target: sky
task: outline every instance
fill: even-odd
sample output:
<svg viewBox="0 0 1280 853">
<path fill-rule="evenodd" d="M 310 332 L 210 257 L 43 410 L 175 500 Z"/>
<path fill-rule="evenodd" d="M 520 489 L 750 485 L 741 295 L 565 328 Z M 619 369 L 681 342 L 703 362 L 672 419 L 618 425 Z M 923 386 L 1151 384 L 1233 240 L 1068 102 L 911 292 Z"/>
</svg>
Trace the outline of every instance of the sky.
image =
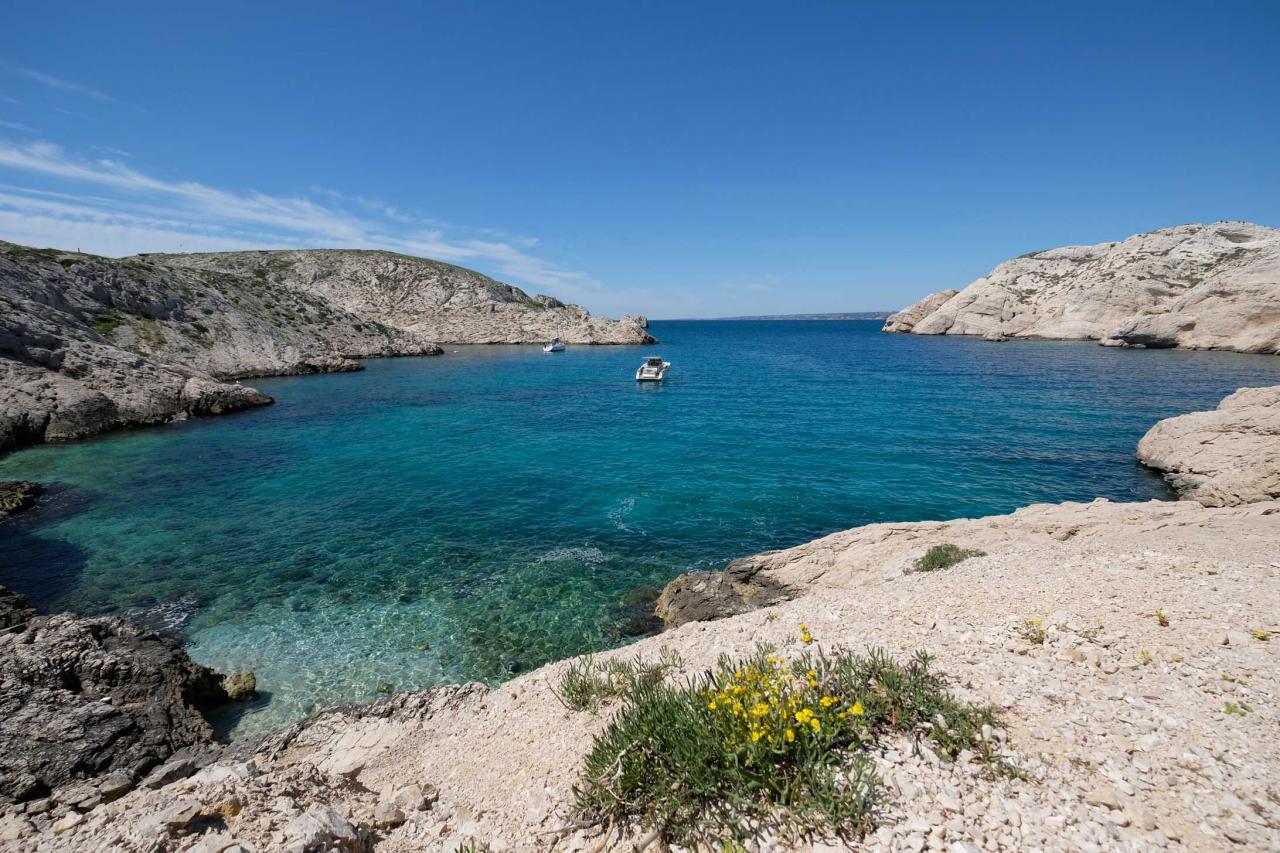
<svg viewBox="0 0 1280 853">
<path fill-rule="evenodd" d="M 897 309 L 934 290 L 963 286 L 1007 258 L 1051 246 L 1102 242 L 1181 223 L 1239 219 L 1280 227 L 1280 2 L 1119 3 L 591 2 L 148 3 L 122 2 L 10 3 L 0 38 L 0 240 L 108 254 L 297 247 L 382 248 L 459 263 L 524 288 L 577 302 L 600 314 L 643 313 L 653 318 Z"/>
</svg>

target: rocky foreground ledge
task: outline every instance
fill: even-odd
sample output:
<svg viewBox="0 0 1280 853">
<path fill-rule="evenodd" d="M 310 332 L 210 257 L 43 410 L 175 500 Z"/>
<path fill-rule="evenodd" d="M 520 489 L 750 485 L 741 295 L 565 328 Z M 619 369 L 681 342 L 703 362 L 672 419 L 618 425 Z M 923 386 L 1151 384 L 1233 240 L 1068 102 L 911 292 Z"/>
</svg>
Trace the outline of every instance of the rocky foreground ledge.
<svg viewBox="0 0 1280 853">
<path fill-rule="evenodd" d="M 973 335 L 996 341 L 1012 338 L 1083 339 L 1114 346 L 1229 350 L 1258 353 L 1280 353 L 1280 230 L 1245 222 L 1191 224 L 1135 235 L 1122 241 L 1036 251 L 1005 262 L 961 290 L 944 290 L 888 317 L 883 331 L 929 335 Z"/>
<path fill-rule="evenodd" d="M 677 677 L 710 668 L 721 654 L 739 656 L 768 641 L 789 657 L 802 649 L 801 623 L 827 649 L 881 647 L 900 657 L 927 649 L 961 698 L 996 708 L 1004 726 L 991 734 L 1021 768 L 1020 778 L 993 777 L 971 754 L 945 761 L 919 740 L 893 737 L 873 750 L 886 801 L 864 846 L 878 850 L 1187 850 L 1280 849 L 1280 660 L 1280 500 L 1260 499 L 1231 506 L 1205 506 L 1198 500 L 1034 505 L 1005 516 L 940 522 L 870 525 L 736 563 L 730 586 L 765 579 L 781 597 L 715 621 L 691 621 L 603 657 L 654 660 L 667 649 L 684 658 Z M 10 805 L 0 819 L 0 839 L 34 850 L 459 850 L 634 850 L 647 839 L 579 823 L 572 793 L 586 751 L 616 708 L 570 712 L 556 697 L 573 662 L 565 660 L 490 689 L 480 685 L 452 686 L 325 712 L 255 743 L 234 744 L 211 764 L 153 790 L 142 785 L 112 801 L 66 809 L 55 820 L 43 804 Z M 921 557 L 944 543 L 970 552 L 965 560 L 933 571 L 922 570 Z M 847 849 L 834 841 L 813 840 L 814 851 Z M 778 849 L 767 837 L 756 849 Z"/>
</svg>

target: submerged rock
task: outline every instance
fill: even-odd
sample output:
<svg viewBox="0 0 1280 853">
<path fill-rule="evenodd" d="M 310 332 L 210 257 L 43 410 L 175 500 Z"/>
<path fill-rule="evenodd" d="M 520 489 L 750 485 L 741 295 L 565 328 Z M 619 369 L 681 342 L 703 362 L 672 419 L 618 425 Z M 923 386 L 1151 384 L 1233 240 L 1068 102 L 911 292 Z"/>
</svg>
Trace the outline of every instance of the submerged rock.
<svg viewBox="0 0 1280 853">
<path fill-rule="evenodd" d="M 24 598 L 0 588 L 0 731 L 0 803 L 29 801 L 97 779 L 85 790 L 101 798 L 114 796 L 179 750 L 214 746 L 214 733 L 200 711 L 228 700 L 217 672 L 194 663 L 175 641 L 147 632 L 118 618 L 84 618 L 66 613 L 38 617 Z"/>
<path fill-rule="evenodd" d="M 222 676 L 221 686 L 230 701 L 250 700 L 257 697 L 256 682 L 256 676 L 251 670 Z"/>
<path fill-rule="evenodd" d="M 38 497 L 43 491 L 43 486 L 36 483 L 21 481 L 0 481 L 0 521 L 24 511 L 34 506 Z"/>
</svg>

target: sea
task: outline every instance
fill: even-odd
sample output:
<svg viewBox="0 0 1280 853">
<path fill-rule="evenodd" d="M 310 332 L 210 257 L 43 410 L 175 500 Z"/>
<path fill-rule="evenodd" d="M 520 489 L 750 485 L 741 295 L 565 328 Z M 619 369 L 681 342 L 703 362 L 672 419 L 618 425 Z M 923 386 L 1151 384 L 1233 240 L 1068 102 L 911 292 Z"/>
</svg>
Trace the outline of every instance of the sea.
<svg viewBox="0 0 1280 853">
<path fill-rule="evenodd" d="M 495 683 L 562 657 L 615 647 L 652 630 L 651 605 L 656 589 L 683 572 L 718 569 L 736 557 L 790 546 L 858 524 L 997 515 L 1034 502 L 1173 499 L 1163 481 L 1134 460 L 1137 440 L 1159 418 L 1210 407 L 1238 387 L 1280 384 L 1280 357 L 1226 353 L 1113 349 L 1086 342 L 984 342 L 973 338 L 885 335 L 878 321 L 773 321 L 654 321 L 660 344 L 641 347 L 574 346 L 551 355 L 534 346 L 449 346 L 441 357 L 369 360 L 363 372 L 251 381 L 277 401 L 265 408 L 29 449 L 0 457 L 0 477 L 51 484 L 40 508 L 0 525 L 0 584 L 29 595 L 41 609 L 122 615 L 181 639 L 195 659 L 224 671 L 254 670 L 262 696 L 217 721 L 228 737 L 261 732 L 333 704 L 464 680 Z M 637 384 L 634 370 L 651 353 L 673 363 L 665 382 Z"/>
</svg>

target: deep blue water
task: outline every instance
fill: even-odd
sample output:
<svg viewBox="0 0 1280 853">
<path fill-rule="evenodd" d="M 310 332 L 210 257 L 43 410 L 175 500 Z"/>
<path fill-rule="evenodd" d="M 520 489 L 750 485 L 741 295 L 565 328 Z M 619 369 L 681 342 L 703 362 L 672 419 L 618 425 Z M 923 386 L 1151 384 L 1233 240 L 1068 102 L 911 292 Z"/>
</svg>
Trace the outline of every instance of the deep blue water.
<svg viewBox="0 0 1280 853">
<path fill-rule="evenodd" d="M 1085 342 L 987 343 L 972 339 L 881 335 L 878 322 L 655 322 L 660 347 L 578 348 L 547 355 L 535 347 L 451 348 L 443 358 L 371 360 L 363 373 L 255 381 L 278 402 L 265 409 L 30 450 L 0 458 L 0 477 L 57 483 L 53 500 L 36 512 L 0 526 L 0 583 L 33 596 L 41 606 L 164 620 L 187 639 L 196 659 L 224 669 L 253 668 L 270 697 L 238 724 L 241 733 L 277 724 L 329 703 L 369 698 L 384 681 L 398 690 L 463 679 L 494 680 L 558 657 L 617 644 L 637 631 L 627 594 L 684 572 L 868 522 L 949 518 L 1005 512 L 1034 501 L 1169 497 L 1162 482 L 1134 462 L 1135 442 L 1160 417 L 1206 407 L 1240 386 L 1280 383 L 1280 359 L 1266 356 L 1109 349 Z M 665 384 L 637 387 L 632 373 L 650 349 L 675 364 Z"/>
</svg>

